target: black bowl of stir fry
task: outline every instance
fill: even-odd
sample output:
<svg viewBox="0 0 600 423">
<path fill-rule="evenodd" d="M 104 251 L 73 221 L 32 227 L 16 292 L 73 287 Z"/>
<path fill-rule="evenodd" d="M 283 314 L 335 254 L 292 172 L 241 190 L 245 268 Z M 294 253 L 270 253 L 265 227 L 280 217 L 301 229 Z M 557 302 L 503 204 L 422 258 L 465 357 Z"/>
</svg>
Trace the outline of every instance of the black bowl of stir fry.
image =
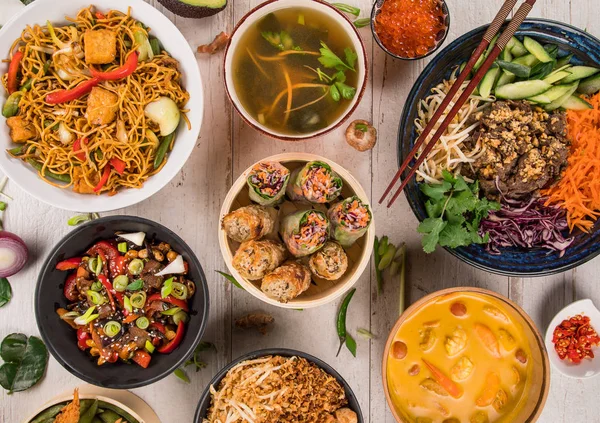
<svg viewBox="0 0 600 423">
<path fill-rule="evenodd" d="M 148 385 L 170 374 L 191 355 L 202 336 L 208 316 L 208 290 L 202 267 L 189 246 L 176 234 L 162 225 L 139 217 L 123 216 L 112 216 L 92 221 L 79 227 L 62 239 L 50 253 L 44 264 L 38 280 L 35 295 L 35 310 L 37 323 L 42 337 L 55 359 L 72 374 L 87 382 L 108 388 L 127 389 Z"/>
</svg>

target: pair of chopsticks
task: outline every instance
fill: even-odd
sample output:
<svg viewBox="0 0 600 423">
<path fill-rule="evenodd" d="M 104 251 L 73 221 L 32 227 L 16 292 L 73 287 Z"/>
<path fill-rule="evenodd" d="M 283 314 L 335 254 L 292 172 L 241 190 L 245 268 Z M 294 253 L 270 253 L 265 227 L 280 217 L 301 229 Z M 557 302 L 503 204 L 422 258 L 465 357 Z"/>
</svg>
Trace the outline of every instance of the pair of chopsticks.
<svg viewBox="0 0 600 423">
<path fill-rule="evenodd" d="M 500 36 L 486 59 L 477 71 L 440 126 L 407 173 L 400 186 L 386 205 L 389 209 L 408 183 L 453 119 L 475 89 L 530 12 L 537 0 L 526 0 L 518 9 L 514 16 Z M 489 46 L 518 0 L 505 0 L 505 2 L 488 28 L 481 42 L 478 46 L 430 121 L 426 126 L 379 201 L 379 205 L 383 202 L 417 153 L 420 147 L 425 143 L 426 139 L 473 69 L 477 61 Z"/>
</svg>

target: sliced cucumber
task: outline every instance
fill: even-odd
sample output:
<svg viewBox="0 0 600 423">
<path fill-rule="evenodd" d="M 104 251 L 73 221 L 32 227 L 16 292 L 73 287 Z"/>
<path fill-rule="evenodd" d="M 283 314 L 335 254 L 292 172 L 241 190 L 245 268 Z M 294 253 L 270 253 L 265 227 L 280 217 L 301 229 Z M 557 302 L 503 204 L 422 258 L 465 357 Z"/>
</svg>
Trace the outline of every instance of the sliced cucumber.
<svg viewBox="0 0 600 423">
<path fill-rule="evenodd" d="M 575 83 L 570 84 L 570 89 L 562 96 L 555 100 L 551 103 L 543 107 L 547 111 L 552 111 L 557 109 L 561 107 L 577 89 L 577 88 L 579 84 L 578 82 L 573 82 Z"/>
<path fill-rule="evenodd" d="M 497 60 L 497 64 L 503 69 L 521 78 L 528 78 L 531 72 L 531 68 L 525 65 L 519 64 L 514 62 L 510 62 L 502 60 Z"/>
<path fill-rule="evenodd" d="M 562 80 L 571 74 L 570 72 L 566 70 L 562 70 L 557 72 L 555 71 L 543 79 L 545 81 L 551 84 L 553 84 L 558 82 Z"/>
<path fill-rule="evenodd" d="M 489 98 L 491 94 L 493 88 L 500 72 L 500 68 L 497 66 L 490 68 L 483 78 L 480 84 L 479 89 L 479 93 L 481 97 L 485 98 Z"/>
<path fill-rule="evenodd" d="M 474 66 L 473 70 L 474 72 L 478 70 L 480 66 L 484 63 L 485 60 L 489 55 L 496 43 L 498 38 L 497 34 L 492 40 L 489 45 L 487 49 L 485 50 L 484 54 L 481 55 Z"/>
<path fill-rule="evenodd" d="M 593 107 L 591 104 L 577 96 L 571 95 L 562 105 L 562 107 L 568 110 L 583 110 L 592 109 Z"/>
<path fill-rule="evenodd" d="M 552 85 L 542 80 L 532 80 L 530 81 L 522 81 L 504 85 L 496 89 L 495 93 L 498 98 L 517 100 L 524 99 L 544 93 L 551 88 Z"/>
<path fill-rule="evenodd" d="M 569 54 L 567 55 L 557 59 L 557 67 L 562 67 L 562 66 L 570 64 L 573 54 Z"/>
<path fill-rule="evenodd" d="M 502 60 L 507 62 L 511 62 L 513 60 L 513 56 L 511 53 L 509 48 L 507 47 L 503 49 L 499 57 L 501 61 Z"/>
<path fill-rule="evenodd" d="M 591 95 L 597 93 L 600 89 L 600 73 L 595 75 L 587 78 L 581 81 L 580 82 L 579 86 L 577 91 L 587 95 Z"/>
<path fill-rule="evenodd" d="M 496 89 L 507 84 L 509 84 L 515 81 L 516 77 L 516 75 L 506 71 L 503 71 L 499 78 L 498 77 L 498 81 L 496 85 Z"/>
<path fill-rule="evenodd" d="M 526 55 L 528 52 L 523 43 L 513 36 L 509 42 L 508 45 L 510 45 L 511 53 L 512 53 L 514 57 L 520 57 Z"/>
<path fill-rule="evenodd" d="M 541 62 L 545 63 L 550 62 L 553 60 L 550 54 L 546 51 L 542 45 L 533 39 L 529 37 L 525 36 L 523 42 L 525 48 L 532 54 Z"/>
<path fill-rule="evenodd" d="M 533 97 L 531 97 L 526 100 L 533 102 L 544 105 L 549 104 L 553 101 L 544 93 Z"/>
<path fill-rule="evenodd" d="M 530 97 L 529 100 L 540 103 L 550 103 L 558 99 L 567 93 L 572 93 L 573 84 L 568 84 L 566 85 L 557 85 L 552 87 L 548 90 L 539 96 Z M 538 101 L 537 97 L 539 97 L 543 95 L 543 100 L 548 99 L 551 100 L 546 102 L 544 101 Z"/>
<path fill-rule="evenodd" d="M 600 69 L 598 68 L 587 66 L 574 66 L 569 69 L 571 73 L 571 75 L 563 79 L 563 83 L 568 83 L 576 81 L 582 79 L 587 78 L 600 72 Z"/>
<path fill-rule="evenodd" d="M 517 58 L 513 60 L 513 63 L 524 65 L 530 67 L 530 68 L 536 65 L 541 62 L 532 54 L 528 54 Z"/>
</svg>

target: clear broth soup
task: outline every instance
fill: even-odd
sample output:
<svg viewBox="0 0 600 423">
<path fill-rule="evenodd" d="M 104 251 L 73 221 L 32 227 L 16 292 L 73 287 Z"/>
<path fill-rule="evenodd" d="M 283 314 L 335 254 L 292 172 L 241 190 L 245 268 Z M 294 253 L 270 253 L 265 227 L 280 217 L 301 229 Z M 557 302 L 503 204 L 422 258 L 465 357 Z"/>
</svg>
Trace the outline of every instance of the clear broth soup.
<svg viewBox="0 0 600 423">
<path fill-rule="evenodd" d="M 339 118 L 347 109 L 355 96 L 358 80 L 358 61 L 351 40 L 340 24 L 321 12 L 306 8 L 288 8 L 268 14 L 247 30 L 239 44 L 233 58 L 233 77 L 235 89 L 245 110 L 259 122 L 272 130 L 285 134 L 294 135 L 311 133 L 327 127 Z M 323 49 L 328 49 L 343 62 L 341 64 L 326 51 L 323 56 Z"/>
</svg>

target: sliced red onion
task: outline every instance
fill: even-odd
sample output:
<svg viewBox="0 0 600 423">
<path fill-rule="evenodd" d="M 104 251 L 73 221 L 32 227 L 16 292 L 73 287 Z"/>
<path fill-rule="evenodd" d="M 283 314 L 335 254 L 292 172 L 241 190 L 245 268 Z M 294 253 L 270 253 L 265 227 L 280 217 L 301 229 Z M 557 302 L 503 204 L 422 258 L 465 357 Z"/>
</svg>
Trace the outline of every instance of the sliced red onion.
<svg viewBox="0 0 600 423">
<path fill-rule="evenodd" d="M 22 239 L 16 235 L 6 231 L 0 231 L 0 277 L 9 277 L 19 272 L 23 268 L 27 261 L 28 255 L 28 250 L 26 245 Z"/>
</svg>

